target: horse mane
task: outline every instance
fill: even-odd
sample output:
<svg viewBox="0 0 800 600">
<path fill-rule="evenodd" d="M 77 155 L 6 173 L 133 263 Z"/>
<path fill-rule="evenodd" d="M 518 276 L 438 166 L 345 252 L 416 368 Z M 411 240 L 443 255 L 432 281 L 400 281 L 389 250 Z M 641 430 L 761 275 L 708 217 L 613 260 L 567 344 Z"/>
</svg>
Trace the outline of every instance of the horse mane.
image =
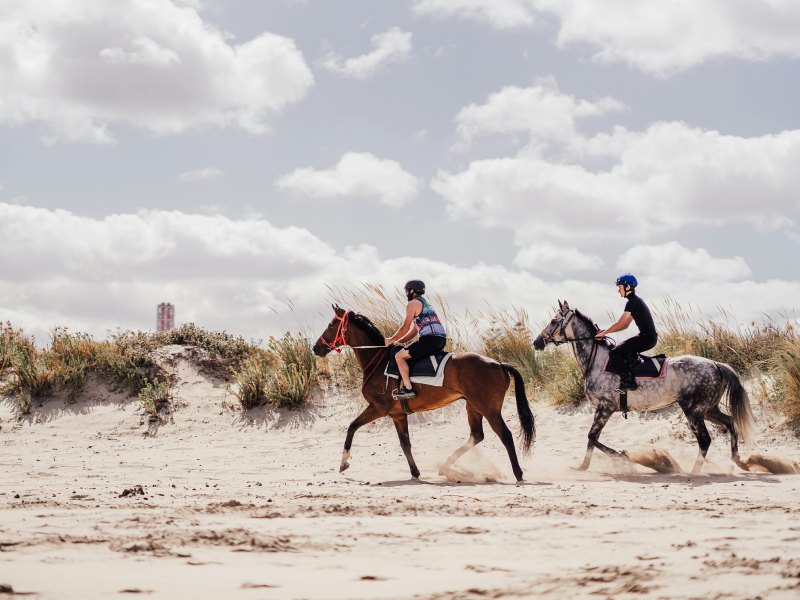
<svg viewBox="0 0 800 600">
<path fill-rule="evenodd" d="M 349 317 L 350 322 L 355 324 L 367 334 L 371 342 L 376 345 L 385 345 L 385 340 L 384 336 L 376 326 L 364 315 L 351 311 Z"/>
<path fill-rule="evenodd" d="M 592 320 L 592 319 L 582 313 L 578 309 L 574 309 L 576 317 L 587 327 L 590 332 L 595 333 L 600 330 Z M 598 343 L 610 349 L 614 346 L 608 338 L 604 338 L 598 342 Z"/>
</svg>

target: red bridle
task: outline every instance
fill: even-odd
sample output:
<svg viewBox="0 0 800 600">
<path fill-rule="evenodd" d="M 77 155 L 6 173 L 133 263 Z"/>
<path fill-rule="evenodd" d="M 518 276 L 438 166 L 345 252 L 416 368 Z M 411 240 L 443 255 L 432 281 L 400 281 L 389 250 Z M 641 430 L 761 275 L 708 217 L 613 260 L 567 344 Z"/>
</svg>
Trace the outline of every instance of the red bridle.
<svg viewBox="0 0 800 600">
<path fill-rule="evenodd" d="M 337 314 L 336 318 L 339 322 L 339 323 L 336 333 L 332 342 L 329 342 L 320 336 L 319 340 L 331 350 L 335 350 L 337 353 L 341 353 L 341 346 L 346 346 L 347 344 L 345 337 L 347 330 L 350 311 L 346 311 L 340 318 Z"/>
</svg>

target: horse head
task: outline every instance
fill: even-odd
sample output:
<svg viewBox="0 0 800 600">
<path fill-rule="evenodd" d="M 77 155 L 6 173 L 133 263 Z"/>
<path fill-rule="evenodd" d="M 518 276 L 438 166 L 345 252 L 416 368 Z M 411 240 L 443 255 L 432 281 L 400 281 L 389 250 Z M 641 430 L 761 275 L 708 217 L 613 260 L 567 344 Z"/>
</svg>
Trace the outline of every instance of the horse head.
<svg viewBox="0 0 800 600">
<path fill-rule="evenodd" d="M 536 350 L 543 350 L 548 343 L 552 343 L 559 344 L 567 341 L 566 326 L 574 315 L 575 311 L 571 309 L 566 301 L 562 302 L 559 299 L 559 308 L 555 315 L 548 325 L 544 328 L 534 341 L 533 345 Z"/>
<path fill-rule="evenodd" d="M 316 342 L 313 347 L 313 351 L 317 356 L 322 357 L 326 356 L 331 350 L 339 351 L 340 346 L 347 344 L 344 338 L 347 331 L 347 321 L 348 311 L 336 304 L 331 306 L 334 312 L 334 316 Z"/>
</svg>

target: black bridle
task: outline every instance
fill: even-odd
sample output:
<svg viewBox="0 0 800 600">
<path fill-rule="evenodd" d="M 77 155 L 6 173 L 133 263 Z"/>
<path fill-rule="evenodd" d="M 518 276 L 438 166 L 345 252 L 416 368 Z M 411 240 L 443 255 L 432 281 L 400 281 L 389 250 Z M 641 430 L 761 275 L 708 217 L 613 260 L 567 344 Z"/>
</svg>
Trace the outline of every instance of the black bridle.
<svg viewBox="0 0 800 600">
<path fill-rule="evenodd" d="M 542 331 L 541 334 L 546 343 L 551 343 L 556 346 L 568 343 L 573 343 L 572 350 L 578 364 L 581 368 L 582 373 L 582 378 L 585 379 L 592 368 L 597 355 L 598 348 L 600 341 L 594 336 L 578 337 L 568 338 L 566 332 L 566 327 L 571 320 L 575 317 L 576 313 L 575 309 L 569 309 L 569 313 L 563 315 L 557 329 L 554 333 L 558 333 L 561 339 L 555 339 L 552 334 Z M 582 341 L 587 341 L 592 339 L 593 343 L 588 366 L 584 372 L 577 354 L 577 346 L 573 342 Z"/>
</svg>

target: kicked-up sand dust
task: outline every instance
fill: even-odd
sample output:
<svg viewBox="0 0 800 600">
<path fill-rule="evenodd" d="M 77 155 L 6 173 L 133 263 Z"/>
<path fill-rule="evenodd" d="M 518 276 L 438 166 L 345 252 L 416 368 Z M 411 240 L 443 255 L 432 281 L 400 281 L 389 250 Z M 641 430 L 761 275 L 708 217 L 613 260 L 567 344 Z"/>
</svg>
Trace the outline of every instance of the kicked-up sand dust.
<svg viewBox="0 0 800 600">
<path fill-rule="evenodd" d="M 0 588 L 48 599 L 131 597 L 264 599 L 481 598 L 745 598 L 798 599 L 800 588 L 800 476 L 744 471 L 730 462 L 728 437 L 712 429 L 713 443 L 701 474 L 689 475 L 698 450 L 679 411 L 611 418 L 600 440 L 629 454 L 632 460 L 614 460 L 596 451 L 588 472 L 573 470 L 583 459 L 592 412 L 589 407 L 562 409 L 534 403 L 538 437 L 532 455 L 521 459 L 527 483 L 517 488 L 504 447 L 487 426 L 485 441 L 442 474 L 440 469 L 452 451 L 467 441 L 469 433 L 463 403 L 409 418 L 414 455 L 422 472 L 421 482 L 412 481 L 391 421 L 377 421 L 356 433 L 349 471 L 337 472 L 347 425 L 364 407 L 356 391 L 324 393 L 301 411 L 240 410 L 224 385 L 200 374 L 180 349 L 172 349 L 177 385 L 170 409 L 152 423 L 135 401 L 96 384 L 74 405 L 55 398 L 18 419 L 11 398 L 0 402 Z M 776 471 L 800 458 L 800 442 L 767 407 L 756 405 L 755 411 L 762 436 L 742 452 L 750 467 Z M 519 430 L 512 397 L 503 412 L 514 433 Z"/>
</svg>

